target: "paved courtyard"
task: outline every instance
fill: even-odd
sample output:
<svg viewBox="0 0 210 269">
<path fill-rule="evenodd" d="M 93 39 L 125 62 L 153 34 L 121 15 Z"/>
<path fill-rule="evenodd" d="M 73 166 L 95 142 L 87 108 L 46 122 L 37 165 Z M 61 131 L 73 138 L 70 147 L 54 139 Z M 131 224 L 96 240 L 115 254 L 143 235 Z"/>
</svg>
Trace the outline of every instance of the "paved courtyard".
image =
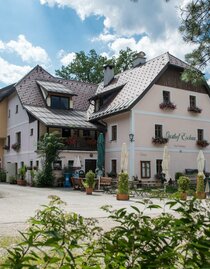
<svg viewBox="0 0 210 269">
<path fill-rule="evenodd" d="M 41 205 L 46 204 L 49 202 L 48 195 L 57 195 L 64 201 L 67 203 L 66 209 L 69 211 L 75 212 L 85 217 L 92 217 L 98 219 L 101 226 L 105 229 L 109 229 L 113 224 L 113 222 L 107 218 L 107 213 L 100 209 L 102 205 L 112 205 L 115 210 L 124 207 L 129 209 L 132 204 L 143 209 L 144 207 L 141 203 L 136 203 L 139 199 L 132 198 L 128 201 L 117 201 L 115 195 L 107 194 L 99 192 L 94 192 L 93 195 L 86 195 L 85 192 L 78 191 L 67 188 L 37 188 L 12 185 L 1 183 L 0 186 L 0 235 L 15 235 L 19 232 L 17 231 L 25 229 L 27 220 L 34 215 L 35 211 L 40 208 Z M 153 209 L 152 211 L 148 211 L 147 213 L 154 216 L 163 211 L 159 209 Z M 164 206 L 164 202 L 157 199 L 152 199 L 152 202 Z M 169 212 L 168 208 L 164 209 Z"/>
</svg>

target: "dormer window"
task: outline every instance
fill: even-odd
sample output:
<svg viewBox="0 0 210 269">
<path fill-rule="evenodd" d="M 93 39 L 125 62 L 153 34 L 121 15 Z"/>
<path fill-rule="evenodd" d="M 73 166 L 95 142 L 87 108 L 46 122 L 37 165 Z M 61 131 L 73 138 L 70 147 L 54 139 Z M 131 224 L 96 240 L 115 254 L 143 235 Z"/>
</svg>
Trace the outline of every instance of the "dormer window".
<svg viewBox="0 0 210 269">
<path fill-rule="evenodd" d="M 70 108 L 69 103 L 69 99 L 68 97 L 58 96 L 51 96 L 51 108 L 58 109 L 68 109 Z"/>
</svg>

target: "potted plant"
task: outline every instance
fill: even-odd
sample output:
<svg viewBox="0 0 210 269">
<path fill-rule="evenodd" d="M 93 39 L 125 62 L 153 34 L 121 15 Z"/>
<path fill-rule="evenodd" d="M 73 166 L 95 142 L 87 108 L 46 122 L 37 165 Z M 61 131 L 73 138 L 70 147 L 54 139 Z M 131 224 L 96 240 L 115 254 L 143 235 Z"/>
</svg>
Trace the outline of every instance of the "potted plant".
<svg viewBox="0 0 210 269">
<path fill-rule="evenodd" d="M 21 178 L 17 179 L 17 184 L 19 185 L 26 186 L 26 182 L 27 183 L 25 179 L 26 174 L 27 170 L 27 168 L 25 165 L 19 169 L 19 177 Z"/>
<path fill-rule="evenodd" d="M 93 189 L 95 185 L 95 174 L 91 169 L 90 171 L 86 173 L 85 177 L 85 181 L 82 181 L 83 185 L 84 186 L 86 190 L 86 194 L 88 195 L 92 195 Z"/>
<path fill-rule="evenodd" d="M 10 176 L 9 179 L 9 183 L 12 184 L 17 184 L 17 181 L 15 176 Z"/>
<path fill-rule="evenodd" d="M 201 199 L 205 199 L 206 197 L 206 195 L 204 191 L 204 177 L 203 175 L 199 175 L 197 176 L 196 187 L 196 198 Z"/>
<path fill-rule="evenodd" d="M 178 180 L 178 187 L 180 194 L 180 199 L 182 200 L 186 200 L 187 198 L 187 190 L 189 189 L 189 185 L 190 181 L 189 177 L 184 176 L 180 176 Z"/>
<path fill-rule="evenodd" d="M 119 174 L 118 181 L 118 187 L 117 200 L 129 200 L 129 191 L 128 180 L 129 178 L 128 173 L 124 172 L 122 172 Z"/>
<path fill-rule="evenodd" d="M 32 168 L 30 171 L 31 181 L 30 185 L 31 187 L 36 186 L 36 183 L 34 179 L 36 174 L 34 169 Z"/>
</svg>

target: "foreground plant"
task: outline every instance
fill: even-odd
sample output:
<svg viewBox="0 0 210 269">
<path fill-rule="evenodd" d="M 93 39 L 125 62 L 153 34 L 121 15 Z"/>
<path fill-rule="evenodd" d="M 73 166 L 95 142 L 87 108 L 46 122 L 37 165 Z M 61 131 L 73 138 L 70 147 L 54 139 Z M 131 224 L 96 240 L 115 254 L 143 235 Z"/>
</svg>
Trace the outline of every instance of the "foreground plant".
<svg viewBox="0 0 210 269">
<path fill-rule="evenodd" d="M 26 233 L 22 233 L 23 241 L 11 250 L 8 250 L 9 255 L 5 263 L 2 268 L 18 269 L 25 268 L 54 268 L 65 269 L 69 268 L 118 269 L 146 269 L 150 268 L 161 269 L 165 268 L 176 269 L 201 269 L 210 268 L 210 203 L 206 201 L 202 203 L 198 200 L 193 200 L 185 202 L 177 201 L 170 201 L 165 205 L 170 207 L 178 217 L 176 218 L 170 214 L 165 214 L 164 212 L 155 218 L 148 216 L 148 210 L 154 210 L 160 206 L 154 205 L 147 201 L 140 203 L 144 205 L 144 210 L 139 210 L 138 203 L 128 211 L 124 208 L 117 210 L 113 210 L 109 207 L 103 207 L 110 215 L 109 217 L 116 222 L 116 226 L 107 232 L 103 232 L 98 228 L 93 220 L 86 220 L 74 213 L 69 214 L 62 210 L 62 201 L 57 197 L 52 197 L 50 204 L 38 212 L 35 217 L 30 220 L 30 227 Z"/>
</svg>

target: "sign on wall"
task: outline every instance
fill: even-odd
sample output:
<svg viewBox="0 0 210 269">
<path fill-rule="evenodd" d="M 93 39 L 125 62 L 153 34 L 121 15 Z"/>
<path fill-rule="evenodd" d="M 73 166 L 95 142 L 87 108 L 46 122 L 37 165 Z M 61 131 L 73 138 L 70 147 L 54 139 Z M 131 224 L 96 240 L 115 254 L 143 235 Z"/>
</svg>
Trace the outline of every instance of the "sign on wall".
<svg viewBox="0 0 210 269">
<path fill-rule="evenodd" d="M 196 141 L 196 137 L 191 135 L 192 134 L 187 134 L 186 132 L 174 133 L 169 132 L 171 131 L 167 131 L 165 137 L 169 139 L 170 140 L 175 140 L 176 142 L 185 141 Z"/>
</svg>

